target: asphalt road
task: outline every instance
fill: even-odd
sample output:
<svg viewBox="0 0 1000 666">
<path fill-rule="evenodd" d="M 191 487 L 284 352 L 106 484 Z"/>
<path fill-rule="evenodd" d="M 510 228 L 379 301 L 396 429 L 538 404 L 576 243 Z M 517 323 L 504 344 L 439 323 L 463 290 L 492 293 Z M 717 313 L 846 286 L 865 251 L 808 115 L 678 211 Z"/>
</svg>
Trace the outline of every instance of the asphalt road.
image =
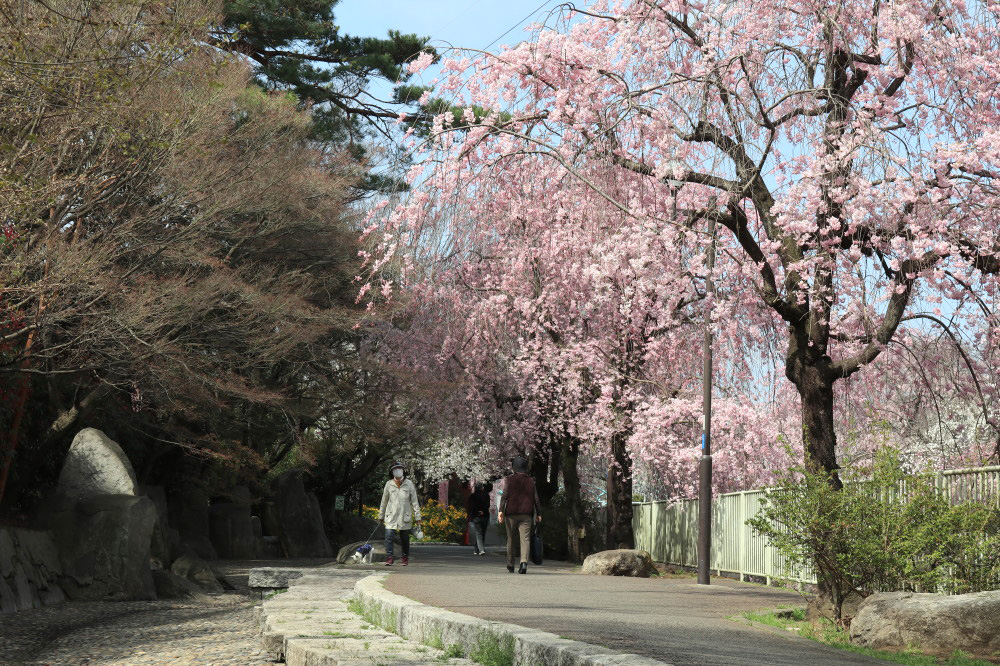
<svg viewBox="0 0 1000 666">
<path fill-rule="evenodd" d="M 469 547 L 413 545 L 410 567 L 395 566 L 386 582 L 387 589 L 424 603 L 489 620 L 508 622 L 621 651 L 637 653 L 679 666 L 696 665 L 748 666 L 752 665 L 801 666 L 808 664 L 882 664 L 886 663 L 824 646 L 808 640 L 754 628 L 729 619 L 749 610 L 772 609 L 782 604 L 804 605 L 802 597 L 795 592 L 715 578 L 710 586 L 697 586 L 694 577 L 645 579 L 583 575 L 565 563 L 554 562 L 528 568 L 528 575 L 508 574 L 498 546 L 485 556 L 473 556 Z"/>
</svg>

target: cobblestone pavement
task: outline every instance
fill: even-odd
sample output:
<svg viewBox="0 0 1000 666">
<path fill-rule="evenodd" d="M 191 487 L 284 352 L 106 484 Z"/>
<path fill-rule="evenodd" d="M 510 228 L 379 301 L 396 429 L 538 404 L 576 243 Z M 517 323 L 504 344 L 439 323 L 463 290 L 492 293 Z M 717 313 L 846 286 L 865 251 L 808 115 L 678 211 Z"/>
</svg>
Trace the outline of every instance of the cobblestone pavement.
<svg viewBox="0 0 1000 666">
<path fill-rule="evenodd" d="M 230 582 L 234 589 L 204 601 L 69 602 L 53 606 L 0 616 L 0 664 L 9 665 L 25 664 L 115 666 L 158 664 L 212 664 L 222 666 L 273 664 L 261 649 L 257 627 L 252 618 L 252 604 L 246 584 L 249 568 L 257 566 L 307 566 L 330 563 L 325 560 L 225 561 L 211 563 L 213 568 Z"/>
</svg>

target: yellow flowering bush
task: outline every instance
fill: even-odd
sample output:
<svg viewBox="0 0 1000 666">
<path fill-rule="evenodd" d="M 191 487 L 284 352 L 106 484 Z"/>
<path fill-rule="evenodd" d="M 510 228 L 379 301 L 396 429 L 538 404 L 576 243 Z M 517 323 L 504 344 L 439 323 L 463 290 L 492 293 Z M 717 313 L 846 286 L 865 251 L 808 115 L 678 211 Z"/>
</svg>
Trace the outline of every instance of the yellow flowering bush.
<svg viewBox="0 0 1000 666">
<path fill-rule="evenodd" d="M 423 541 L 441 541 L 460 542 L 465 531 L 467 518 L 465 510 L 456 506 L 447 506 L 433 499 L 428 499 L 421 508 L 424 536 Z M 380 509 L 376 506 L 370 506 L 364 505 L 362 509 L 362 515 L 373 520 L 378 520 Z"/>
<path fill-rule="evenodd" d="M 467 517 L 464 509 L 454 506 L 447 506 L 433 499 L 428 499 L 421 508 L 423 523 L 424 541 L 444 541 L 457 542 L 461 541 L 466 525 Z"/>
</svg>

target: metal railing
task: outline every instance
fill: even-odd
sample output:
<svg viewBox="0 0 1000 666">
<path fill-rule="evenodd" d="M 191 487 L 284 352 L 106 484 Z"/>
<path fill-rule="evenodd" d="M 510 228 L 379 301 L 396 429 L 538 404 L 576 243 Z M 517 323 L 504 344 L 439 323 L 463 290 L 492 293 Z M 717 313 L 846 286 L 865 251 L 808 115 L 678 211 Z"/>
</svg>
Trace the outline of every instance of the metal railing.
<svg viewBox="0 0 1000 666">
<path fill-rule="evenodd" d="M 766 489 L 720 494 L 712 502 L 712 551 L 709 566 L 714 573 L 738 575 L 741 581 L 751 576 L 763 579 L 769 584 L 773 578 L 805 583 L 816 583 L 813 571 L 793 569 L 786 559 L 745 523 L 757 515 Z M 698 499 L 677 501 L 660 501 L 636 503 L 633 507 L 633 524 L 637 548 L 648 551 L 654 561 L 689 567 L 697 567 L 697 533 Z M 936 474 L 935 484 L 956 503 L 970 501 L 991 502 L 1000 506 L 1000 466 L 943 471 Z"/>
</svg>

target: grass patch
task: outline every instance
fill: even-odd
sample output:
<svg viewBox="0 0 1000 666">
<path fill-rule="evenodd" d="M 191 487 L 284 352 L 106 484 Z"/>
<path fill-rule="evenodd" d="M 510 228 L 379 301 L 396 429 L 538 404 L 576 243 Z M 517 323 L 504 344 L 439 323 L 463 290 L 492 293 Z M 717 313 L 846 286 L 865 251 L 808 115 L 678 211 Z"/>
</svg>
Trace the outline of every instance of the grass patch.
<svg viewBox="0 0 1000 666">
<path fill-rule="evenodd" d="M 469 657 L 475 661 L 486 666 L 513 666 L 514 654 L 514 637 L 510 635 L 489 631 L 478 634 L 476 647 L 470 652 Z"/>
<path fill-rule="evenodd" d="M 743 616 L 750 621 L 790 630 L 803 629 L 799 625 L 805 622 L 805 609 L 799 608 L 777 613 L 771 612 L 747 612 Z"/>
<path fill-rule="evenodd" d="M 442 632 L 438 630 L 423 642 L 427 645 L 443 652 L 437 659 L 443 663 L 456 658 L 467 657 L 484 666 L 513 666 L 515 641 L 513 636 L 491 631 L 481 632 L 477 637 L 476 646 L 467 654 L 461 644 L 444 645 Z M 393 608 L 385 608 L 375 604 L 367 604 L 356 598 L 347 600 L 347 609 L 358 615 L 367 623 L 395 633 L 398 625 L 398 610 Z M 323 632 L 327 636 L 348 637 L 348 635 L 331 632 Z M 367 624 L 362 628 L 368 628 Z"/>
<path fill-rule="evenodd" d="M 443 662 L 447 661 L 453 658 L 460 658 L 464 657 L 464 650 L 460 644 L 451 644 L 444 651 L 437 659 Z"/>
<path fill-rule="evenodd" d="M 850 643 L 848 633 L 843 629 L 836 626 L 829 620 L 823 619 L 818 622 L 806 621 L 804 609 L 790 609 L 786 611 L 772 612 L 746 612 L 742 616 L 751 622 L 780 628 L 821 643 L 853 653 L 907 666 L 992 666 L 991 662 L 975 658 L 971 655 L 958 650 L 947 656 L 938 656 L 925 654 L 917 648 L 913 648 L 899 652 L 872 649 Z"/>
<path fill-rule="evenodd" d="M 650 578 L 657 578 L 667 580 L 673 580 L 695 578 L 696 574 L 681 567 L 671 565 L 667 565 L 659 563 L 654 563 L 654 571 L 650 573 Z"/>
<path fill-rule="evenodd" d="M 355 633 L 351 633 L 336 631 L 331 631 L 327 630 L 323 631 L 323 635 L 333 638 L 345 638 L 358 639 L 363 638 L 363 635 Z"/>
<path fill-rule="evenodd" d="M 373 604 L 367 605 L 363 603 L 358 599 L 353 598 L 348 600 L 347 607 L 350 611 L 361 616 L 363 620 L 372 625 L 383 629 L 392 633 L 396 633 L 398 622 L 398 610 L 393 608 L 387 609 Z"/>
<path fill-rule="evenodd" d="M 444 646 L 442 634 L 440 631 L 436 631 L 435 633 L 430 636 L 430 638 L 425 641 L 430 647 L 443 650 Z"/>
</svg>

